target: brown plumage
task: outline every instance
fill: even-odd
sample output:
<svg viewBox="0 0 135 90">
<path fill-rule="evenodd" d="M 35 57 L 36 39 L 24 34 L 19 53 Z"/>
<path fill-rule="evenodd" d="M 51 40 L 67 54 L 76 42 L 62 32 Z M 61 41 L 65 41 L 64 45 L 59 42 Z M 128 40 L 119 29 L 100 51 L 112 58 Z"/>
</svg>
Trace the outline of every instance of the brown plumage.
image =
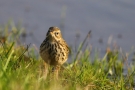
<svg viewBox="0 0 135 90">
<path fill-rule="evenodd" d="M 63 63 L 67 61 L 69 52 L 69 49 L 67 44 L 63 38 L 62 39 L 62 35 L 60 29 L 57 27 L 50 27 L 46 35 L 46 37 L 44 41 L 42 43 L 40 47 L 40 55 L 41 57 L 44 61 L 45 69 L 44 73 L 44 77 L 46 78 L 48 71 L 48 65 L 50 65 L 54 66 L 54 72 L 57 79 L 58 77 L 58 72 L 60 68 L 60 67 Z"/>
</svg>

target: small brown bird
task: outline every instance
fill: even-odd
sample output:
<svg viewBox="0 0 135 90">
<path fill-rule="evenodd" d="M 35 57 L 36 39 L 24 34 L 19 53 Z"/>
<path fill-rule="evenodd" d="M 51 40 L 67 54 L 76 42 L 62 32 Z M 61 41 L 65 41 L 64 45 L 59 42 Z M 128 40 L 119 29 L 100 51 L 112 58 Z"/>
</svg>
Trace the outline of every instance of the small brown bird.
<svg viewBox="0 0 135 90">
<path fill-rule="evenodd" d="M 56 79 L 58 79 L 58 71 L 60 70 L 60 66 L 65 62 L 66 62 L 68 58 L 69 50 L 68 46 L 64 39 L 63 40 L 62 35 L 60 29 L 57 27 L 50 27 L 46 35 L 46 37 L 44 41 L 42 43 L 40 47 L 40 55 L 41 57 L 44 61 L 45 70 L 44 73 L 44 78 L 48 77 L 47 76 L 48 70 L 48 65 L 51 65 L 55 67 L 53 69 L 54 71 Z"/>
</svg>

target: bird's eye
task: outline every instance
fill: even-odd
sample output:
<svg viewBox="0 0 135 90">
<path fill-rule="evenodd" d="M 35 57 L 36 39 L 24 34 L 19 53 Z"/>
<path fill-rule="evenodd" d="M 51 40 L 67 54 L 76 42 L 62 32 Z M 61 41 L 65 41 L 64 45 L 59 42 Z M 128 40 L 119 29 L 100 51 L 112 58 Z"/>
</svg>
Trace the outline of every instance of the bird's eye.
<svg viewBox="0 0 135 90">
<path fill-rule="evenodd" d="M 58 35 L 60 33 L 57 32 L 54 34 Z"/>
</svg>

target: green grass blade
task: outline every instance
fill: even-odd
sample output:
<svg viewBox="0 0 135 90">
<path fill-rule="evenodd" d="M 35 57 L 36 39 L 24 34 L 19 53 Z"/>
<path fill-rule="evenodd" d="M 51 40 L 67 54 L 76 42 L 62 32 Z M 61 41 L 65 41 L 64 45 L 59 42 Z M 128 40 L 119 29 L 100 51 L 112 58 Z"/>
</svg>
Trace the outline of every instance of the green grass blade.
<svg viewBox="0 0 135 90">
<path fill-rule="evenodd" d="M 10 60 L 11 60 L 11 57 L 14 52 L 14 50 L 12 50 L 10 54 L 4 67 L 4 71 L 6 71 L 8 65 Z"/>
</svg>

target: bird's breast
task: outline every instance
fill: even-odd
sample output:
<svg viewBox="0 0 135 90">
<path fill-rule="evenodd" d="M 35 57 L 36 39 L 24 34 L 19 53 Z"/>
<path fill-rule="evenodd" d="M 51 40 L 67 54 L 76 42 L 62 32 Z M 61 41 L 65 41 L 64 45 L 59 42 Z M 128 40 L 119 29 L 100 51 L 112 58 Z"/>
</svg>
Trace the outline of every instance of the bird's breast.
<svg viewBox="0 0 135 90">
<path fill-rule="evenodd" d="M 41 56 L 46 62 L 50 62 L 51 65 L 63 64 L 67 59 L 68 58 L 67 47 L 63 44 L 59 42 L 53 42 L 49 43 L 51 42 L 46 42 L 40 51 L 42 52 L 41 55 Z"/>
</svg>

